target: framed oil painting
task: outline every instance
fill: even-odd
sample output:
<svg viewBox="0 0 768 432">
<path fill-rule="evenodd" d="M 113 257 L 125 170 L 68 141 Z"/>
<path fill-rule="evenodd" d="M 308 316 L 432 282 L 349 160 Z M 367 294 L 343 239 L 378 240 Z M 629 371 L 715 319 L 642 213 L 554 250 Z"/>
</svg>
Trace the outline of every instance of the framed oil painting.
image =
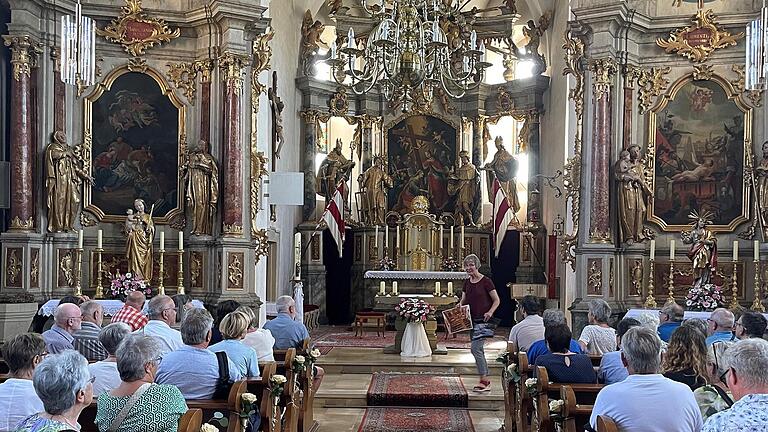
<svg viewBox="0 0 768 432">
<path fill-rule="evenodd" d="M 456 166 L 457 154 L 457 131 L 455 126 L 438 117 L 425 115 L 414 115 L 400 119 L 386 130 L 388 165 L 395 185 L 388 191 L 388 208 L 401 213 L 407 213 L 414 198 L 419 195 L 425 195 L 430 201 L 430 213 L 438 214 L 454 211 L 455 201 L 448 193 L 448 172 Z"/>
<path fill-rule="evenodd" d="M 715 231 L 729 232 L 748 219 L 750 197 L 744 181 L 744 169 L 748 152 L 745 146 L 751 144 L 752 124 L 752 111 L 740 99 L 728 81 L 714 74 L 710 80 L 694 80 L 690 73 L 676 82 L 662 100 L 658 107 L 650 112 L 649 131 L 650 141 L 647 168 L 652 171 L 654 197 L 648 209 L 650 221 L 656 223 L 665 231 L 681 231 L 691 224 L 688 215 L 693 211 L 710 210 L 713 215 L 713 224 L 709 227 Z"/>
<path fill-rule="evenodd" d="M 156 223 L 166 223 L 183 212 L 183 188 L 180 183 L 179 168 L 185 149 L 185 124 L 186 112 L 184 104 L 178 99 L 159 73 L 151 69 L 140 72 L 131 71 L 127 66 L 112 72 L 85 101 L 85 113 L 86 159 L 90 164 L 95 183 L 86 189 L 84 196 L 85 209 L 101 220 L 112 222 L 122 221 L 135 198 L 142 198 L 147 203 L 148 211 L 152 208 Z"/>
</svg>

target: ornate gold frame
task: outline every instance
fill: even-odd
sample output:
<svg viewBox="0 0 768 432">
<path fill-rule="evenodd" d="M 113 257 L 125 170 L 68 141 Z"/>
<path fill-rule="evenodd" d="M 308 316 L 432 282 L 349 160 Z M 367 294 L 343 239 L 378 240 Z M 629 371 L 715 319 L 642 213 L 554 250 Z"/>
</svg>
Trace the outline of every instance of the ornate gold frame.
<svg viewBox="0 0 768 432">
<path fill-rule="evenodd" d="M 744 31 L 734 35 L 720 28 L 716 17 L 711 9 L 706 10 L 700 9 L 691 19 L 694 25 L 672 31 L 667 39 L 657 38 L 656 43 L 659 47 L 664 48 L 667 53 L 675 53 L 694 62 L 701 62 L 706 61 L 715 50 L 725 48 L 736 45 L 738 40 L 744 38 Z M 686 37 L 692 33 L 701 31 L 708 31 L 710 34 L 706 44 L 691 45 Z"/>
<path fill-rule="evenodd" d="M 123 45 L 125 51 L 135 57 L 144 55 L 146 50 L 152 47 L 156 44 L 162 44 L 180 36 L 180 31 L 179 27 L 172 31 L 164 20 L 147 16 L 141 5 L 142 0 L 126 0 L 126 5 L 122 7 L 120 16 L 103 29 L 97 29 L 97 34 L 104 37 L 109 41 Z M 152 27 L 152 34 L 143 39 L 128 38 L 128 22 L 140 23 Z"/>
<path fill-rule="evenodd" d="M 388 157 L 388 146 L 386 140 L 390 129 L 405 119 L 415 116 L 431 116 L 441 120 L 453 127 L 456 132 L 456 148 L 455 161 L 459 162 L 459 154 L 462 148 L 462 129 L 456 122 L 441 114 L 433 111 L 422 111 L 418 112 L 413 112 L 403 113 L 391 120 L 385 125 L 382 126 L 383 140 L 383 150 L 381 156 Z"/>
<path fill-rule="evenodd" d="M 648 146 L 645 159 L 645 175 L 651 186 L 651 190 L 655 191 L 655 184 L 656 180 L 655 169 L 656 134 L 657 115 L 665 109 L 669 102 L 677 97 L 677 93 L 687 84 L 696 81 L 702 81 L 696 79 L 697 72 L 693 71 L 679 78 L 648 112 Z M 752 108 L 745 104 L 742 100 L 740 93 L 736 91 L 728 80 L 714 72 L 707 81 L 713 81 L 721 86 L 729 100 L 733 101 L 744 114 L 744 142 L 742 167 L 746 170 L 750 163 L 749 159 L 751 154 L 753 125 L 752 126 L 753 116 Z M 747 183 L 749 178 L 743 175 L 742 189 L 742 213 L 727 225 L 709 225 L 709 229 L 715 232 L 732 232 L 741 224 L 749 220 L 750 206 L 750 191 Z M 655 215 L 653 198 L 648 205 L 647 214 L 648 221 L 657 225 L 665 232 L 681 232 L 690 228 L 690 225 L 669 225 L 661 218 Z"/>
<path fill-rule="evenodd" d="M 186 152 L 186 106 L 175 93 L 164 79 L 162 73 L 149 67 L 145 67 L 138 70 L 127 64 L 112 70 L 102 82 L 97 84 L 93 92 L 84 99 L 84 140 L 83 145 L 84 151 L 83 158 L 85 162 L 85 169 L 91 173 L 92 149 L 93 103 L 101 97 L 105 92 L 110 90 L 115 81 L 121 76 L 132 72 L 145 74 L 152 78 L 160 87 L 161 91 L 179 111 L 178 124 L 178 159 L 180 167 Z M 112 223 L 125 221 L 125 216 L 106 214 L 103 210 L 92 203 L 92 192 L 91 187 L 84 187 L 83 200 L 84 211 L 88 212 L 94 215 L 98 221 Z M 164 216 L 154 218 L 155 224 L 169 224 L 176 218 L 184 215 L 184 187 L 180 169 L 177 181 L 177 206 Z"/>
</svg>

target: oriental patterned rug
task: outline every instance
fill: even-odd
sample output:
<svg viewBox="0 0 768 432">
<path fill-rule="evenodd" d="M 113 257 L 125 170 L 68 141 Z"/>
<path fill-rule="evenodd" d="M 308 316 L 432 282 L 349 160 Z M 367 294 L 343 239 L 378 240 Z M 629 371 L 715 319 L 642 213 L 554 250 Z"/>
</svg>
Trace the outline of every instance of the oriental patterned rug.
<svg viewBox="0 0 768 432">
<path fill-rule="evenodd" d="M 449 407 L 464 408 L 468 407 L 468 395 L 459 375 L 447 374 L 415 373 L 390 373 L 378 372 L 373 374 L 367 393 L 367 406 L 421 407 Z"/>
<path fill-rule="evenodd" d="M 417 408 L 367 408 L 358 432 L 463 432 L 474 432 L 475 430 L 468 411 L 464 409 Z"/>
</svg>

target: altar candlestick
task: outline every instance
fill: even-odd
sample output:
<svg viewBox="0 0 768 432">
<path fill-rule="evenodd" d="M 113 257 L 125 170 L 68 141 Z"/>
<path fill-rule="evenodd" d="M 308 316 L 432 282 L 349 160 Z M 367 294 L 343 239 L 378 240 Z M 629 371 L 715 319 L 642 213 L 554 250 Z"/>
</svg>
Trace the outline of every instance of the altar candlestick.
<svg viewBox="0 0 768 432">
<path fill-rule="evenodd" d="M 380 287 L 379 294 L 380 296 L 384 296 L 385 294 L 386 286 L 385 281 L 381 281 L 380 283 Z"/>
<path fill-rule="evenodd" d="M 398 285 L 397 281 L 395 281 L 392 283 L 392 287 L 393 295 L 397 296 L 398 294 Z"/>
<path fill-rule="evenodd" d="M 162 230 L 160 233 L 160 248 L 158 248 L 162 251 L 165 250 L 165 234 Z"/>
<path fill-rule="evenodd" d="M 397 225 L 396 228 L 396 243 L 395 247 L 396 249 L 400 248 L 400 234 L 399 225 Z"/>
<path fill-rule="evenodd" d="M 295 269 L 300 265 L 301 257 L 301 233 L 296 232 L 294 238 L 294 272 L 295 274 Z"/>
<path fill-rule="evenodd" d="M 753 249 L 754 247 L 754 261 L 758 261 L 760 260 L 759 253 L 759 247 L 760 249 L 759 241 L 755 239 Z"/>
<path fill-rule="evenodd" d="M 182 251 L 184 250 L 183 233 L 183 231 L 179 231 L 179 250 Z"/>
<path fill-rule="evenodd" d="M 375 227 L 375 242 L 374 244 L 377 249 L 378 247 L 378 235 L 379 227 L 377 224 Z"/>
<path fill-rule="evenodd" d="M 83 249 L 83 229 L 79 230 L 78 239 L 78 249 Z"/>
<path fill-rule="evenodd" d="M 651 240 L 650 243 L 650 259 L 652 262 L 655 258 L 656 246 L 656 242 L 655 240 Z"/>
<path fill-rule="evenodd" d="M 734 262 L 738 261 L 739 249 L 739 242 L 738 240 L 734 240 L 733 243 L 733 255 L 732 259 Z"/>
<path fill-rule="evenodd" d="M 102 236 L 103 234 L 101 229 L 100 228 L 97 232 L 97 249 L 102 249 L 103 243 L 103 238 Z"/>
<path fill-rule="evenodd" d="M 675 240 L 670 240 L 670 261 L 673 261 L 675 258 Z"/>
<path fill-rule="evenodd" d="M 435 284 L 435 296 L 439 296 L 440 294 L 441 287 L 441 283 L 438 281 L 436 281 Z"/>
<path fill-rule="evenodd" d="M 442 225 L 441 224 L 439 231 L 439 248 L 441 251 L 443 247 L 443 243 L 444 229 Z"/>
<path fill-rule="evenodd" d="M 452 225 L 450 228 L 450 244 L 451 254 L 454 247 L 454 228 Z"/>
<path fill-rule="evenodd" d="M 452 296 L 454 295 L 453 290 L 453 282 L 448 282 L 448 296 Z"/>
</svg>

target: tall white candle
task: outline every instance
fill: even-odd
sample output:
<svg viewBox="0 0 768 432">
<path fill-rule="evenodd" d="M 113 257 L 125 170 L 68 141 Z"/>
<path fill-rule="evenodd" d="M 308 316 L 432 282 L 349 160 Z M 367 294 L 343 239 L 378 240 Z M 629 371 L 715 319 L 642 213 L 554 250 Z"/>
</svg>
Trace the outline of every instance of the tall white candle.
<svg viewBox="0 0 768 432">
<path fill-rule="evenodd" d="M 733 255 L 732 259 L 734 262 L 738 261 L 739 249 L 739 242 L 738 240 L 734 240 L 733 243 Z"/>
<path fill-rule="evenodd" d="M 439 248 L 441 251 L 443 247 L 443 243 L 444 229 L 442 225 L 441 224 L 439 231 Z"/>
<path fill-rule="evenodd" d="M 454 246 L 454 229 L 453 224 L 450 228 L 450 249 L 452 250 Z"/>
<path fill-rule="evenodd" d="M 672 262 L 675 258 L 675 240 L 673 239 L 671 240 L 670 241 L 670 259 Z"/>
<path fill-rule="evenodd" d="M 396 225 L 396 248 L 399 248 L 400 246 L 400 234 L 399 225 Z"/>
<path fill-rule="evenodd" d="M 453 296 L 453 282 L 448 282 L 448 294 L 449 296 Z"/>
<path fill-rule="evenodd" d="M 101 229 L 100 228 L 97 232 L 97 249 L 102 249 L 103 245 L 103 233 Z"/>
<path fill-rule="evenodd" d="M 460 247 L 463 247 L 465 235 L 465 228 L 462 224 L 461 228 L 461 232 L 460 241 L 459 243 Z"/>
<path fill-rule="evenodd" d="M 179 245 L 179 250 L 182 251 L 184 250 L 183 231 L 179 231 L 179 237 L 178 241 Z"/>
<path fill-rule="evenodd" d="M 656 245 L 656 241 L 652 239 L 650 242 L 650 260 L 655 260 Z"/>
<path fill-rule="evenodd" d="M 380 284 L 380 288 L 379 293 L 381 296 L 385 295 L 386 286 L 385 281 L 381 281 Z"/>
<path fill-rule="evenodd" d="M 397 281 L 394 281 L 392 284 L 393 295 L 398 295 L 398 285 Z"/>
<path fill-rule="evenodd" d="M 378 237 L 379 227 L 377 224 L 375 227 L 375 247 L 378 248 Z"/>
<path fill-rule="evenodd" d="M 164 251 L 165 247 L 165 234 L 162 230 L 160 233 L 160 250 L 163 251 Z"/>
<path fill-rule="evenodd" d="M 299 263 L 300 263 L 301 259 L 301 233 L 296 232 L 294 236 L 294 270 Z"/>
<path fill-rule="evenodd" d="M 84 233 L 82 229 L 80 231 L 79 229 L 78 240 L 78 248 L 81 249 L 83 248 L 83 235 Z"/>
<path fill-rule="evenodd" d="M 760 259 L 760 254 L 759 256 L 760 250 L 759 252 L 760 246 L 759 241 L 755 239 L 753 249 L 754 247 L 754 259 L 755 261 L 759 261 Z"/>
<path fill-rule="evenodd" d="M 441 283 L 438 281 L 436 281 L 435 284 L 435 296 L 439 296 L 440 294 L 441 287 Z"/>
<path fill-rule="evenodd" d="M 389 234 L 389 229 L 388 225 L 385 225 L 384 229 L 385 231 L 385 241 L 384 245 L 385 251 L 385 255 L 388 255 L 389 242 L 388 241 Z"/>
</svg>

